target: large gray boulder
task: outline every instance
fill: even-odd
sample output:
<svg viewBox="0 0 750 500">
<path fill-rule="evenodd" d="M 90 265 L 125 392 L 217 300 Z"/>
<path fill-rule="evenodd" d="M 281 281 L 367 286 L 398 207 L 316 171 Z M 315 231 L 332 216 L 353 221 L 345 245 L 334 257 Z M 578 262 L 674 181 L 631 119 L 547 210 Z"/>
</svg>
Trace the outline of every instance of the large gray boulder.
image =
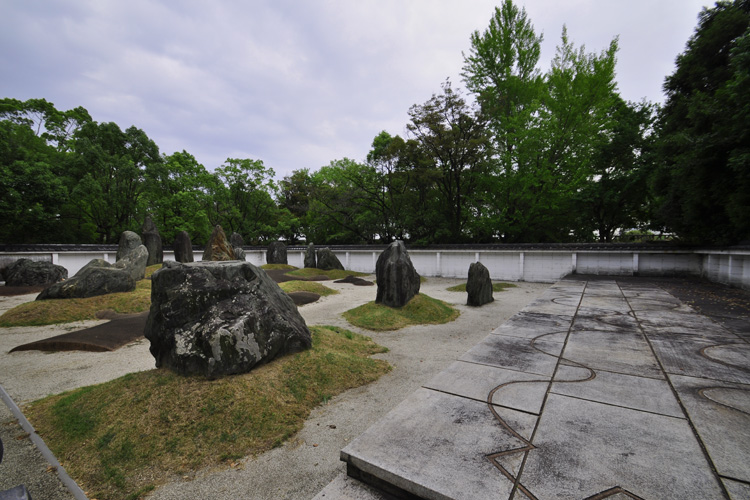
<svg viewBox="0 0 750 500">
<path fill-rule="evenodd" d="M 150 351 L 155 358 L 157 367 L 165 366 L 180 374 L 200 374 L 210 378 L 250 371 L 254 367 L 282 355 L 307 349 L 312 346 L 311 335 L 294 303 L 263 270 L 247 262 L 204 262 L 186 263 L 168 262 L 152 276 L 152 303 L 144 334 L 151 343 Z"/>
<path fill-rule="evenodd" d="M 326 247 L 318 250 L 316 255 L 317 259 L 317 268 L 323 270 L 331 270 L 335 269 L 344 270 L 344 266 L 340 261 L 330 249 Z"/>
<path fill-rule="evenodd" d="M 186 231 L 182 231 L 176 235 L 175 241 L 173 246 L 174 250 L 175 260 L 182 263 L 192 262 L 194 261 L 194 257 L 192 245 L 189 235 Z"/>
<path fill-rule="evenodd" d="M 316 268 L 317 266 L 316 251 L 313 243 L 310 243 L 307 248 L 305 252 L 304 259 L 304 268 Z"/>
<path fill-rule="evenodd" d="M 381 253 L 376 263 L 376 273 L 377 287 L 376 302 L 392 307 L 402 307 L 418 294 L 420 289 L 420 277 L 413 265 L 403 242 L 399 240 L 390 244 L 385 251 Z"/>
<path fill-rule="evenodd" d="M 37 296 L 36 300 L 75 298 L 83 298 L 119 292 L 129 292 L 135 290 L 136 282 L 127 270 L 111 266 L 107 267 L 92 265 L 84 269 L 81 269 L 75 276 L 65 281 L 54 284 L 46 289 Z"/>
<path fill-rule="evenodd" d="M 492 283 L 488 269 L 484 265 L 479 262 L 475 262 L 470 265 L 468 273 L 468 277 L 466 285 L 466 290 L 468 294 L 467 305 L 477 307 L 494 301 L 493 294 Z"/>
<path fill-rule="evenodd" d="M 267 252 L 267 258 L 266 260 L 268 264 L 288 264 L 287 255 L 287 246 L 282 242 L 277 241 L 269 244 Z"/>
<path fill-rule="evenodd" d="M 6 286 L 37 286 L 46 285 L 58 282 L 67 278 L 68 274 L 67 269 L 61 266 L 45 261 L 33 261 L 29 259 L 23 258 L 17 260 L 5 270 L 5 278 Z"/>
<path fill-rule="evenodd" d="M 121 235 L 119 241 L 118 248 L 116 256 L 116 260 L 118 261 L 130 252 L 141 245 L 142 245 L 142 241 L 140 237 L 137 233 L 130 231 L 124 231 Z"/>
<path fill-rule="evenodd" d="M 143 244 L 148 249 L 148 257 L 147 266 L 163 263 L 163 249 L 162 240 L 159 232 L 151 217 L 147 216 L 145 219 L 142 229 Z"/>
<path fill-rule="evenodd" d="M 234 249 L 227 239 L 225 232 L 220 225 L 216 225 L 206 245 L 202 258 L 203 261 L 226 261 L 235 260 Z"/>
<path fill-rule="evenodd" d="M 149 258 L 149 253 L 144 245 L 139 245 L 139 246 L 131 250 L 116 262 L 112 267 L 126 271 L 131 276 L 134 281 L 138 281 L 144 279 L 148 260 Z"/>
</svg>

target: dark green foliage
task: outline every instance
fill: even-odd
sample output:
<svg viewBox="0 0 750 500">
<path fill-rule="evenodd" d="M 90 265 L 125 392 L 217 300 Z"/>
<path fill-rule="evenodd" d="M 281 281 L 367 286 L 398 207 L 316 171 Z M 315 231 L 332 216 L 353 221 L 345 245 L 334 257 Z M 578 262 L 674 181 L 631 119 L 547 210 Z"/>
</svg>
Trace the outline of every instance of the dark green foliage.
<svg viewBox="0 0 750 500">
<path fill-rule="evenodd" d="M 750 116 L 750 0 L 719 1 L 714 8 L 702 10 L 696 31 L 687 44 L 685 52 L 678 57 L 676 71 L 666 79 L 665 88 L 667 99 L 660 116 L 659 132 L 660 140 L 658 169 L 654 177 L 654 187 L 659 201 L 658 222 L 675 232 L 686 240 L 698 243 L 729 244 L 749 240 L 750 233 Z"/>
</svg>

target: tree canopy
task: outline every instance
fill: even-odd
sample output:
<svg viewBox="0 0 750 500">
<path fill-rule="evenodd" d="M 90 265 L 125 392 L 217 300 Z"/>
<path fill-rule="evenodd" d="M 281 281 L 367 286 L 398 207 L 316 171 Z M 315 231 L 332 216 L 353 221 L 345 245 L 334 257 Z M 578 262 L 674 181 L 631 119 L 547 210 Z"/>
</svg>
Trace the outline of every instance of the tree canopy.
<svg viewBox="0 0 750 500">
<path fill-rule="evenodd" d="M 403 137 L 384 130 L 376 133 L 365 159 L 338 158 L 315 170 L 305 166 L 277 181 L 275 171 L 256 158 L 229 158 L 221 165 L 203 166 L 187 151 L 164 154 L 142 129 L 95 121 L 84 107 L 61 111 L 45 99 L 0 99 L 0 218 L 0 243 L 70 242 L 115 242 L 123 230 L 139 230 L 146 215 L 151 215 L 168 245 L 180 231 L 187 231 L 195 243 L 204 244 L 215 224 L 241 234 L 247 243 L 262 244 L 281 238 L 291 243 L 310 241 L 321 244 L 383 243 L 402 238 L 412 244 L 522 242 L 613 241 L 628 230 L 652 230 L 686 242 L 704 244 L 733 244 L 750 240 L 750 0 L 722 0 L 700 14 L 697 27 L 664 84 L 666 103 L 662 106 L 647 102 L 626 102 L 618 92 L 615 70 L 619 41 L 616 36 L 598 53 L 576 45 L 564 25 L 550 68 L 540 68 L 542 35 L 537 34 L 525 10 L 511 0 L 504 0 L 493 12 L 486 29 L 473 31 L 461 71 L 463 89 L 447 79 L 431 97 L 410 107 Z"/>
</svg>

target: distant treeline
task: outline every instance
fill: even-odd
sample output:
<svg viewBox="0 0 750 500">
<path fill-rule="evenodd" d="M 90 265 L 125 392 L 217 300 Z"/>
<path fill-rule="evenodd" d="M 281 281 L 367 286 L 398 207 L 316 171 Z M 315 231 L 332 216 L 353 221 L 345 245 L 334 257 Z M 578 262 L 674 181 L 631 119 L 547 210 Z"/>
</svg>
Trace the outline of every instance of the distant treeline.
<svg viewBox="0 0 750 500">
<path fill-rule="evenodd" d="M 615 81 L 616 37 L 601 54 L 589 53 L 571 43 L 565 29 L 550 68 L 544 73 L 538 67 L 541 39 L 523 10 L 508 0 L 495 10 L 487 30 L 471 33 L 471 48 L 464 58 L 462 77 L 469 94 L 464 96 L 447 81 L 427 102 L 410 107 L 406 137 L 379 132 L 365 160 L 339 159 L 315 171 L 300 168 L 281 180 L 259 159 L 230 159 L 210 172 L 186 151 L 165 155 L 143 131 L 133 126 L 123 131 L 116 123 L 97 123 L 83 107 L 61 112 L 45 99 L 0 99 L 0 243 L 115 243 L 123 230 L 139 231 L 146 214 L 151 214 L 167 244 L 185 229 L 196 244 L 204 244 L 215 224 L 242 235 L 248 244 L 261 244 L 281 238 L 293 243 L 305 240 L 321 244 L 383 243 L 399 237 L 413 244 L 609 241 L 626 230 L 668 233 L 687 243 L 734 244 L 750 238 L 750 0 L 723 1 L 701 13 L 697 27 L 664 85 L 668 97 L 663 107 L 646 102 L 625 102 L 620 96 Z"/>
</svg>

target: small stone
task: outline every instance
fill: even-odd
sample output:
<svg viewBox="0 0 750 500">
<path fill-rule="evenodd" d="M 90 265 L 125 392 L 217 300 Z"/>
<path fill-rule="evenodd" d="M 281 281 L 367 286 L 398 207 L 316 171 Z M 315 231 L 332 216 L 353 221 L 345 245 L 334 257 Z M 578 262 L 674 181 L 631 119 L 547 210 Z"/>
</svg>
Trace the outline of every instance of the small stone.
<svg viewBox="0 0 750 500">
<path fill-rule="evenodd" d="M 304 259 L 304 268 L 316 268 L 317 266 L 316 252 L 314 244 L 310 243 L 307 248 L 305 252 Z"/>
<path fill-rule="evenodd" d="M 147 266 L 163 263 L 163 249 L 162 240 L 158 230 L 151 217 L 147 215 L 142 228 L 143 244 L 147 248 L 149 257 L 148 256 Z"/>
</svg>

